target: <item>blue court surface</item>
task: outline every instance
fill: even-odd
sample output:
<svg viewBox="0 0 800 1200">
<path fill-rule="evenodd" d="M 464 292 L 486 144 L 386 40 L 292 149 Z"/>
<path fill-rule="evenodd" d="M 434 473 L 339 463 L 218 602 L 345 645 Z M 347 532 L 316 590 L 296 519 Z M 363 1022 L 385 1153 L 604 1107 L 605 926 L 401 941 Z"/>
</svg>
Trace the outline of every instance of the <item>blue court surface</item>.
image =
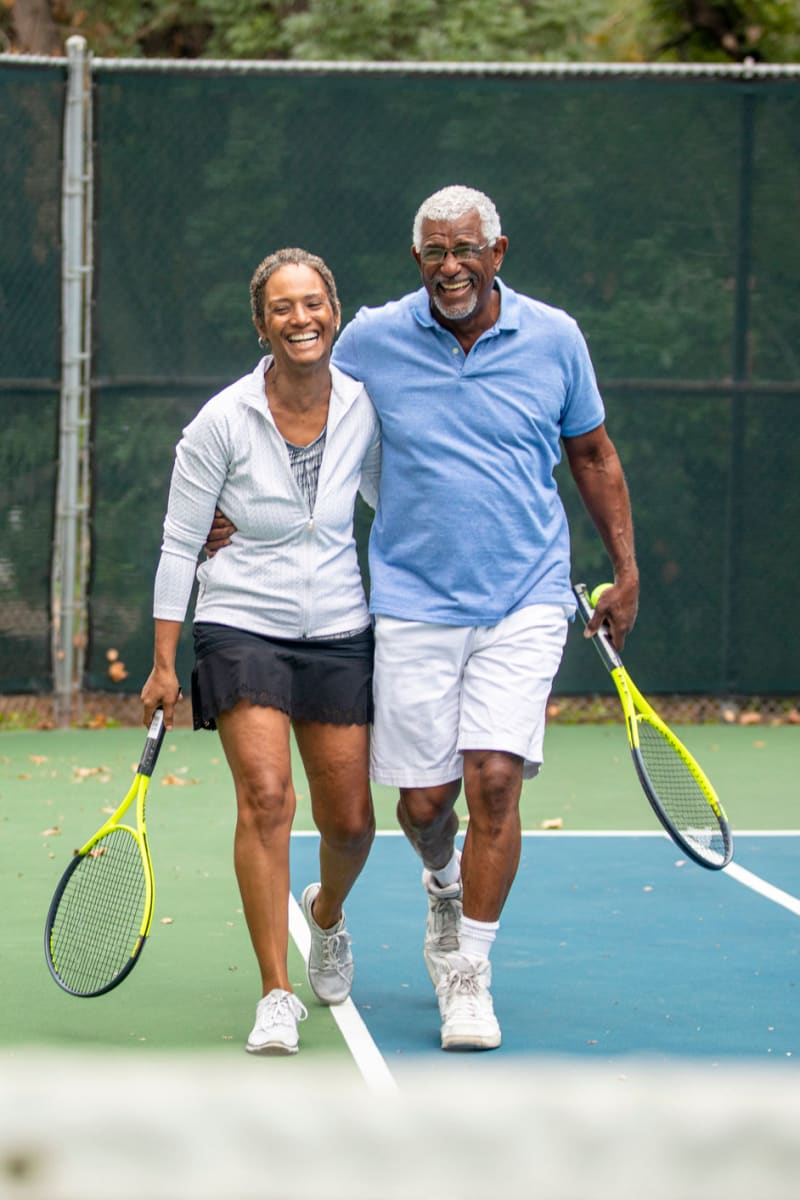
<svg viewBox="0 0 800 1200">
<path fill-rule="evenodd" d="M 712 1063 L 742 1059 L 800 1064 L 798 1005 L 800 998 L 800 903 L 797 896 L 798 835 L 737 835 L 735 864 L 722 873 L 694 866 L 665 836 L 547 833 L 524 836 L 521 862 L 492 954 L 494 1003 L 503 1033 L 503 1047 L 490 1053 L 446 1056 L 471 1065 L 532 1055 L 563 1055 L 612 1065 L 634 1055 L 660 1061 L 696 1059 Z M 356 966 L 353 1001 L 390 1072 L 434 1053 L 440 1056 L 438 1008 L 421 953 L 427 905 L 418 861 L 402 836 L 378 835 L 366 869 L 346 904 Z M 318 839 L 312 835 L 292 838 L 293 891 L 298 895 L 307 881 L 317 878 Z"/>
</svg>

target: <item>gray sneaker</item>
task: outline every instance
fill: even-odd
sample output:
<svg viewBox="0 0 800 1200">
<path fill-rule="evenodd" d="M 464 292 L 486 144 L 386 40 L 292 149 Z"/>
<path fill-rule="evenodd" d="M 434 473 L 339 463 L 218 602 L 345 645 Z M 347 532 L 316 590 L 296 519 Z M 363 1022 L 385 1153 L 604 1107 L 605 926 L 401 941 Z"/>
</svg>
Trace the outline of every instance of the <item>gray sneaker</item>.
<svg viewBox="0 0 800 1200">
<path fill-rule="evenodd" d="M 307 1018 L 307 1010 L 300 1000 L 292 993 L 276 988 L 269 992 L 257 1005 L 255 1024 L 248 1038 L 246 1048 L 249 1053 L 267 1055 L 288 1055 L 297 1053 L 299 1042 L 297 1024 Z"/>
<path fill-rule="evenodd" d="M 460 939 L 460 926 L 462 914 L 462 885 L 460 879 L 453 884 L 443 887 L 435 882 L 432 872 L 426 868 L 422 873 L 422 882 L 428 895 L 428 911 L 424 945 L 424 957 L 432 983 L 436 989 L 446 966 L 446 956 L 459 951 Z"/>
<path fill-rule="evenodd" d="M 481 1050 L 497 1048 L 501 1043 L 501 1031 L 494 1012 L 490 991 L 491 977 L 491 966 L 488 960 L 482 960 L 459 954 L 449 956 L 446 970 L 442 975 L 436 990 L 442 1019 L 441 1036 L 442 1050 Z"/>
<path fill-rule="evenodd" d="M 350 994 L 353 982 L 354 968 L 351 946 L 351 937 L 347 931 L 344 913 L 338 924 L 330 930 L 320 929 L 312 915 L 312 905 L 320 889 L 318 881 L 307 886 L 302 894 L 301 905 L 311 933 L 311 943 L 307 973 L 310 986 L 318 1000 L 325 1005 L 335 1005 L 344 1002 Z"/>
</svg>

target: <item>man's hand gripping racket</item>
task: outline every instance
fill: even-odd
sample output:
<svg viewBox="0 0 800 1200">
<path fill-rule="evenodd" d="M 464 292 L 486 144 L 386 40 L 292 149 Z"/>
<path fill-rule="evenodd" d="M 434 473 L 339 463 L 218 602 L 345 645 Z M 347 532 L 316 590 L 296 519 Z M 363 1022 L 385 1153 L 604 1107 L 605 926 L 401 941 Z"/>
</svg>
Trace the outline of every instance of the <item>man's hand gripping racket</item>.
<svg viewBox="0 0 800 1200">
<path fill-rule="evenodd" d="M 107 992 L 121 983 L 137 963 L 152 925 L 155 889 L 145 821 L 145 799 L 165 733 L 163 714 L 159 707 L 155 713 L 148 730 L 146 743 L 132 784 L 121 805 L 74 856 L 56 888 L 47 917 L 45 933 L 46 962 L 57 985 L 76 997 L 93 997 Z M 136 827 L 123 823 L 122 818 L 135 800 Z"/>
<path fill-rule="evenodd" d="M 727 818 L 716 792 L 699 764 L 641 694 L 626 671 L 604 624 L 597 629 L 593 639 L 596 649 L 614 681 L 622 707 L 632 759 L 642 787 L 658 819 L 675 842 L 699 865 L 714 870 L 724 868 L 733 858 L 733 840 Z M 595 614 L 585 585 L 578 584 L 573 588 L 583 622 L 587 624 Z"/>
</svg>

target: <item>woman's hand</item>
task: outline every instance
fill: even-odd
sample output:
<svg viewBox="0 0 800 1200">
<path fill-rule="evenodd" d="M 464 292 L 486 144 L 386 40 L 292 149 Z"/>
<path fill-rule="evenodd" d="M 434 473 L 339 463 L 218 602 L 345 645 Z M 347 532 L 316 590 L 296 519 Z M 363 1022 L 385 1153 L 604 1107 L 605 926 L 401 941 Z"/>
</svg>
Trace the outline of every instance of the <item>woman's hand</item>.
<svg viewBox="0 0 800 1200">
<path fill-rule="evenodd" d="M 140 694 L 143 705 L 143 724 L 149 728 L 155 710 L 160 706 L 163 710 L 165 729 L 172 730 L 174 722 L 174 709 L 177 702 L 183 698 L 177 676 L 174 668 L 154 667 Z"/>
</svg>

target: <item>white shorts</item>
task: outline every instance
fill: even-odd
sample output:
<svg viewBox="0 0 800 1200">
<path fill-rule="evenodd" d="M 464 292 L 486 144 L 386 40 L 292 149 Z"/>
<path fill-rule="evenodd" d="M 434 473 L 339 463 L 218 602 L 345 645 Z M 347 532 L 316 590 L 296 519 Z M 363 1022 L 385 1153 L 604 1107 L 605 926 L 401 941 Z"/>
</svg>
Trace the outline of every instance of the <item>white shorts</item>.
<svg viewBox="0 0 800 1200">
<path fill-rule="evenodd" d="M 532 779 L 541 764 L 547 702 L 562 655 L 568 628 L 569 606 L 549 604 L 529 606 L 488 627 L 456 627 L 377 616 L 373 686 L 375 711 L 371 750 L 371 777 L 378 783 L 403 787 L 436 786 L 462 777 L 464 750 L 504 751 L 524 759 L 523 776 Z"/>
</svg>

